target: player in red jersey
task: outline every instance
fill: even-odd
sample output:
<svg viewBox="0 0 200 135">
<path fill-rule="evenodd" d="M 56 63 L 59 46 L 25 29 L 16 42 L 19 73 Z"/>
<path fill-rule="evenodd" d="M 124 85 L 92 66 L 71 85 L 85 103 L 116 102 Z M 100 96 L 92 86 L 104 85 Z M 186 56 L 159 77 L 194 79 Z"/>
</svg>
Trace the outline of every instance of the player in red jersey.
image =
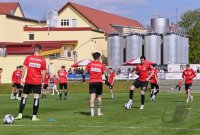
<svg viewBox="0 0 200 135">
<path fill-rule="evenodd" d="M 64 100 L 66 100 L 67 96 L 67 71 L 65 70 L 65 66 L 63 66 L 62 65 L 61 70 L 58 71 L 59 83 L 60 91 L 59 92 L 60 100 L 62 100 L 62 91 L 64 88 L 64 92 L 65 96 Z"/>
<path fill-rule="evenodd" d="M 46 70 L 45 76 L 44 85 L 42 89 L 42 98 L 47 98 L 46 93 L 47 95 L 47 88 L 49 83 L 50 75 L 48 70 Z"/>
<path fill-rule="evenodd" d="M 194 70 L 190 68 L 190 65 L 188 64 L 187 63 L 186 68 L 183 72 L 182 75 L 182 77 L 185 81 L 185 90 L 187 95 L 187 99 L 186 102 L 188 103 L 193 101 L 193 96 L 191 94 L 191 90 L 193 78 L 197 77 L 196 76 L 196 74 Z"/>
<path fill-rule="evenodd" d="M 106 68 L 104 64 L 100 62 L 100 53 L 96 52 L 92 54 L 93 56 L 94 61 L 91 62 L 87 65 L 85 70 L 83 74 L 83 83 L 85 80 L 85 76 L 87 72 L 90 74 L 89 85 L 90 101 L 90 107 L 91 115 L 93 118 L 94 114 L 94 101 L 97 94 L 98 106 L 98 116 L 102 116 L 103 115 L 101 111 L 102 94 L 102 87 L 103 89 L 102 82 L 102 74 L 104 74 L 106 75 Z M 108 77 L 106 76 L 106 80 L 108 80 Z"/>
<path fill-rule="evenodd" d="M 0 67 L 0 85 L 1 83 L 1 75 L 3 71 L 2 67 L 1 69 Z"/>
<path fill-rule="evenodd" d="M 109 86 L 110 93 L 111 95 L 111 99 L 115 98 L 114 97 L 113 92 L 113 87 L 115 80 L 115 73 L 112 68 L 109 68 L 109 81 L 108 82 L 104 82 Z"/>
<path fill-rule="evenodd" d="M 18 69 L 19 71 L 19 66 L 17 66 L 15 71 L 13 71 L 12 78 L 12 86 L 11 95 L 10 99 L 15 99 L 16 97 L 17 92 L 16 89 L 15 82 L 16 84 L 16 78 L 15 73 Z"/>
<path fill-rule="evenodd" d="M 52 94 L 50 95 L 54 95 L 54 94 L 55 89 L 57 93 L 59 96 L 59 91 L 57 90 L 57 86 L 58 78 L 57 80 L 56 75 L 54 75 L 53 78 L 53 83 Z"/>
<path fill-rule="evenodd" d="M 14 73 L 15 82 L 14 85 L 16 89 L 16 95 L 15 93 L 16 99 L 21 100 L 21 95 L 23 87 L 22 84 L 21 80 L 22 76 L 22 72 L 23 66 L 22 67 L 20 64 L 19 69 L 17 69 Z"/>
<path fill-rule="evenodd" d="M 133 73 L 132 74 L 132 78 L 138 71 L 139 77 L 139 78 L 135 80 L 135 81 L 130 88 L 129 99 L 129 100 L 126 104 L 125 102 L 125 107 L 126 109 L 130 109 L 132 107 L 132 103 L 133 93 L 135 89 L 141 87 L 141 106 L 140 108 L 141 110 L 144 109 L 145 93 L 146 89 L 147 91 L 148 82 L 151 77 L 151 73 L 149 76 L 149 72 L 150 73 L 152 69 L 150 65 L 146 63 L 145 62 L 145 56 L 141 56 L 140 59 L 141 63 L 137 65 Z"/>
<path fill-rule="evenodd" d="M 34 54 L 26 57 L 23 68 L 22 73 L 22 82 L 24 82 L 24 77 L 26 69 L 27 69 L 27 73 L 25 81 L 25 83 L 23 91 L 23 95 L 20 103 L 19 112 L 18 116 L 14 119 L 18 120 L 22 119 L 22 114 L 25 107 L 28 96 L 31 93 L 35 94 L 34 95 L 33 112 L 32 121 L 37 121 L 41 119 L 36 118 L 39 107 L 39 98 L 41 93 L 41 89 L 43 86 L 45 77 L 46 63 L 45 59 L 40 56 L 40 54 L 42 50 L 42 48 L 40 44 L 36 44 L 34 47 Z"/>
<path fill-rule="evenodd" d="M 178 83 L 175 88 L 175 89 L 179 88 L 179 92 L 180 92 L 182 85 L 182 81 L 183 80 L 179 79 Z"/>
<path fill-rule="evenodd" d="M 157 64 L 154 64 L 153 67 L 152 72 L 151 70 L 152 75 L 150 79 L 151 87 L 151 91 L 150 95 L 151 101 L 155 101 L 155 98 L 156 96 L 159 92 L 158 77 L 158 73 Z"/>
</svg>

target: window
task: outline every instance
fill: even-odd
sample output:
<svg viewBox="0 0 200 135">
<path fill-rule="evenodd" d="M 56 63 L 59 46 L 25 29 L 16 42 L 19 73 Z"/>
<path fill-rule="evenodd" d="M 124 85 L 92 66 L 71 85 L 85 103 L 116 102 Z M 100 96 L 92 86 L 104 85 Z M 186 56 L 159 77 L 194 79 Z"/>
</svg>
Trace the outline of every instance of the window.
<svg viewBox="0 0 200 135">
<path fill-rule="evenodd" d="M 76 19 L 72 19 L 72 27 L 77 27 L 77 23 Z"/>
<path fill-rule="evenodd" d="M 61 19 L 61 26 L 69 26 L 69 19 Z"/>
<path fill-rule="evenodd" d="M 34 40 L 34 34 L 29 34 L 29 40 Z"/>
</svg>

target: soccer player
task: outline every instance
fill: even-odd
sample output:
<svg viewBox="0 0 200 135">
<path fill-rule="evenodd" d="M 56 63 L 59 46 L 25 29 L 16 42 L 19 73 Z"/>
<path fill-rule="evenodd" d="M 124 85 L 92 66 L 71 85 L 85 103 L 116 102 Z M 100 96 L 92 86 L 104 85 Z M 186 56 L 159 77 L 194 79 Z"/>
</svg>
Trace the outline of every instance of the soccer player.
<svg viewBox="0 0 200 135">
<path fill-rule="evenodd" d="M 59 96 L 59 91 L 57 90 L 57 86 L 58 78 L 57 80 L 56 75 L 54 75 L 53 78 L 53 85 L 52 94 L 50 95 L 54 95 L 54 94 L 55 89 L 57 93 Z"/>
<path fill-rule="evenodd" d="M 100 62 L 100 56 L 101 56 L 99 52 L 96 52 L 92 54 L 94 61 L 90 62 L 86 67 L 86 68 L 83 74 L 83 82 L 85 82 L 85 76 L 87 72 L 90 74 L 89 86 L 90 100 L 90 108 L 92 118 L 94 115 L 94 101 L 97 94 L 98 106 L 98 116 L 102 116 L 103 115 L 101 111 L 102 94 L 102 87 L 103 89 L 102 82 L 102 74 L 106 74 L 106 68 L 104 64 Z M 106 80 L 108 81 L 108 77 L 106 76 Z"/>
<path fill-rule="evenodd" d="M 150 73 L 152 69 L 150 65 L 147 63 L 145 63 L 145 56 L 141 56 L 140 59 L 141 63 L 137 65 L 133 73 L 132 74 L 132 78 L 136 73 L 137 71 L 139 75 L 139 78 L 135 80 L 135 81 L 130 88 L 129 99 L 129 100 L 125 105 L 125 106 L 127 109 L 132 107 L 132 103 L 133 93 L 135 89 L 141 87 L 141 104 L 140 108 L 141 110 L 144 109 L 145 95 L 145 91 L 147 90 L 148 82 L 151 77 L 151 73 L 149 76 L 149 72 Z"/>
<path fill-rule="evenodd" d="M 150 80 L 151 86 L 151 91 L 150 95 L 151 101 L 155 101 L 155 98 L 156 96 L 159 92 L 158 78 L 158 74 L 156 73 L 158 73 L 157 64 L 154 64 L 153 67 L 152 72 L 151 70 L 152 75 Z"/>
<path fill-rule="evenodd" d="M 109 72 L 110 76 L 109 77 L 109 81 L 105 83 L 109 86 L 110 93 L 111 95 L 111 99 L 114 99 L 113 91 L 113 87 L 115 79 L 115 73 L 112 68 L 109 68 Z"/>
<path fill-rule="evenodd" d="M 187 95 L 187 99 L 186 102 L 188 103 L 193 101 L 193 96 L 191 94 L 191 90 L 193 78 L 197 77 L 196 76 L 196 74 L 193 69 L 191 69 L 189 64 L 188 65 L 187 63 L 186 68 L 183 72 L 182 75 L 182 77 L 185 81 L 185 90 Z"/>
<path fill-rule="evenodd" d="M 46 93 L 47 95 L 47 88 L 49 83 L 50 75 L 48 70 L 46 70 L 45 76 L 44 85 L 42 89 L 42 98 L 47 98 Z"/>
<path fill-rule="evenodd" d="M 178 83 L 175 88 L 175 89 L 179 88 L 179 93 L 182 86 L 182 81 L 183 80 L 179 79 Z"/>
<path fill-rule="evenodd" d="M 17 94 L 16 88 L 15 84 L 16 86 L 16 74 L 15 73 L 19 70 L 19 66 L 17 66 L 15 71 L 13 71 L 12 78 L 12 88 L 11 95 L 10 99 L 15 99 Z"/>
<path fill-rule="evenodd" d="M 62 91 L 64 88 L 64 92 L 65 96 L 64 100 L 66 100 L 67 96 L 67 73 L 65 69 L 65 66 L 63 66 L 62 65 L 61 70 L 58 71 L 59 83 L 60 91 L 59 92 L 60 100 L 62 100 Z"/>
<path fill-rule="evenodd" d="M 39 99 L 41 92 L 42 84 L 44 84 L 45 74 L 46 67 L 46 63 L 45 59 L 40 56 L 41 51 L 42 53 L 42 48 L 40 44 L 36 44 L 35 46 L 34 44 L 34 50 L 33 48 L 34 53 L 33 55 L 27 56 L 24 62 L 24 64 L 22 72 L 22 82 L 24 82 L 24 77 L 26 69 L 27 69 L 27 73 L 24 86 L 22 99 L 21 100 L 19 108 L 19 113 L 17 117 L 14 119 L 18 120 L 22 119 L 22 114 L 24 110 L 28 96 L 31 93 L 35 94 L 34 95 L 33 112 L 32 121 L 37 121 L 41 120 L 37 118 L 37 114 L 39 107 Z"/>
<path fill-rule="evenodd" d="M 2 67 L 1 69 L 0 67 L 0 85 L 1 83 L 1 75 L 3 71 Z"/>
<path fill-rule="evenodd" d="M 22 76 L 22 71 L 23 67 L 24 66 L 20 65 L 18 70 L 16 70 L 14 74 L 15 76 L 15 84 L 14 84 L 16 88 L 17 92 L 16 99 L 21 100 L 21 95 L 23 87 L 22 84 L 21 80 Z"/>
</svg>

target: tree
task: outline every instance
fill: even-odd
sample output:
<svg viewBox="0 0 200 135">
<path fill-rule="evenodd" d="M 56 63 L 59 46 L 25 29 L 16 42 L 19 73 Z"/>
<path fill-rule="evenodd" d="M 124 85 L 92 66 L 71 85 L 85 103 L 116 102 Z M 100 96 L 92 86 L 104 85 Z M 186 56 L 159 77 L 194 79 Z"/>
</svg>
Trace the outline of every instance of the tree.
<svg viewBox="0 0 200 135">
<path fill-rule="evenodd" d="M 180 27 L 186 28 L 188 30 L 189 42 L 189 59 L 190 63 L 199 63 L 200 61 L 200 9 L 196 9 L 194 10 L 189 10 L 184 13 L 181 17 L 181 21 L 178 23 Z"/>
</svg>

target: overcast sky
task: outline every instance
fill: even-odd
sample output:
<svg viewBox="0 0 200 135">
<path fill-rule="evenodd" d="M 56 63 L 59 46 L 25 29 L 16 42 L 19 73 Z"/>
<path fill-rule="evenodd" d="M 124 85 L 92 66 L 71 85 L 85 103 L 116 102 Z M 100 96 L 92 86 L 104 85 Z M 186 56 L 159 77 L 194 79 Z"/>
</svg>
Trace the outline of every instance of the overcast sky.
<svg viewBox="0 0 200 135">
<path fill-rule="evenodd" d="M 150 20 L 154 15 L 158 15 L 161 17 L 165 17 L 170 19 L 170 22 L 176 22 L 176 17 L 179 21 L 181 15 L 186 11 L 192 9 L 196 9 L 200 8 L 200 1 L 198 0 L 71 0 L 71 2 L 86 6 L 93 8 L 122 16 L 139 21 L 141 24 L 145 26 L 150 25 Z M 19 2 L 26 17 L 36 19 L 41 19 L 45 16 L 47 15 L 48 10 L 55 9 L 53 10 L 58 10 L 68 2 L 68 0 L 0 0 L 2 2 L 6 2 L 17 1 Z"/>
</svg>

